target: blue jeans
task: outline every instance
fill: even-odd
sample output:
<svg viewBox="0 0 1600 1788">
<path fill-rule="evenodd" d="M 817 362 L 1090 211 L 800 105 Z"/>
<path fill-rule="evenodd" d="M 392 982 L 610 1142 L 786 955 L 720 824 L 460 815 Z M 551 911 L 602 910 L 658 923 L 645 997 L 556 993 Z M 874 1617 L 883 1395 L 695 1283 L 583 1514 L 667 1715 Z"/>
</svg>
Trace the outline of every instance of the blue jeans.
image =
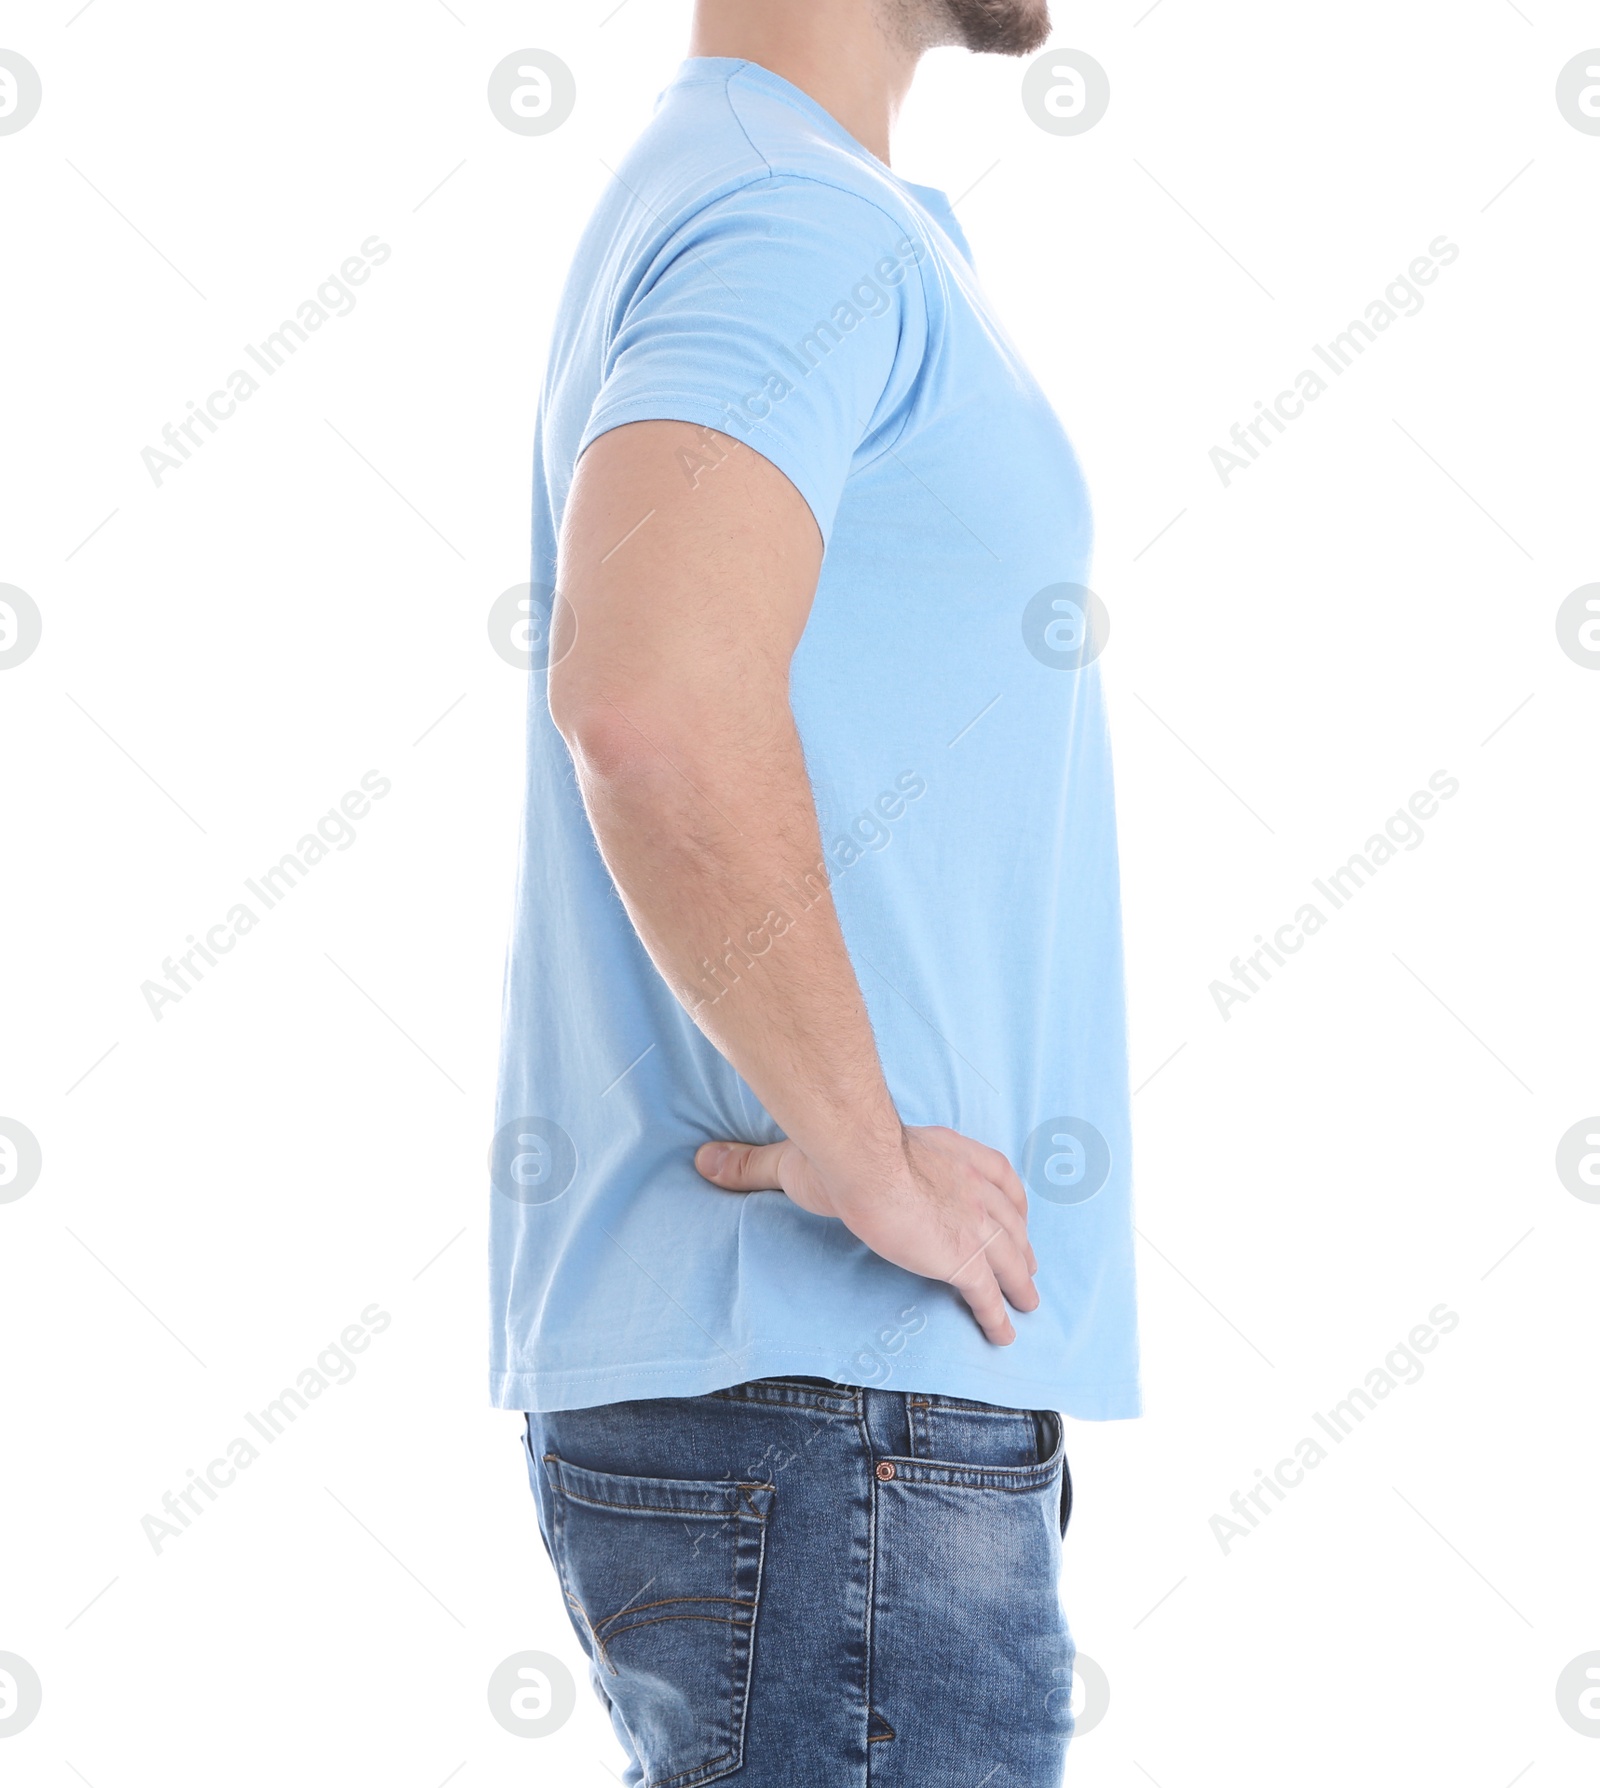
<svg viewBox="0 0 1600 1788">
<path fill-rule="evenodd" d="M 629 1758 L 629 1788 L 694 1788 L 729 1778 L 748 1788 L 1058 1788 L 1069 1734 L 1073 1647 L 1058 1598 L 1059 1557 L 1071 1499 L 1060 1417 L 919 1393 L 860 1388 L 801 1378 L 759 1380 L 698 1397 L 639 1401 L 527 1417 L 528 1462 L 543 1534 L 600 1697 Z"/>
</svg>

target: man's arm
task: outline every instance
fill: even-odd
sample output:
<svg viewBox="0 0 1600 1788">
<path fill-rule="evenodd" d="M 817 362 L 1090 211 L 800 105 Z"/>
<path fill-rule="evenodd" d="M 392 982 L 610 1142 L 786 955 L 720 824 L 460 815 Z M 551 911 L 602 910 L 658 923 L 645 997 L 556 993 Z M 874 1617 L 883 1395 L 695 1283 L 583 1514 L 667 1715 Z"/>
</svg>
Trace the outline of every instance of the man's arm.
<svg viewBox="0 0 1600 1788">
<path fill-rule="evenodd" d="M 838 1218 L 875 1252 L 911 1271 L 953 1284 L 995 1344 L 1015 1339 L 1007 1307 L 1037 1308 L 1023 1188 L 1003 1154 L 944 1128 L 903 1128 L 885 1082 L 863 999 L 820 870 L 823 858 L 814 802 L 789 701 L 789 668 L 815 593 L 823 546 L 808 504 L 771 463 L 728 438 L 678 422 L 638 422 L 605 433 L 581 456 L 565 513 L 558 579 L 563 605 L 549 685 L 550 713 L 569 746 L 595 837 L 633 923 L 659 971 L 705 1034 L 743 1077 L 788 1139 L 769 1146 L 707 1143 L 696 1156 L 702 1175 L 730 1192 L 777 1188 L 808 1210 Z M 754 962 L 724 967 L 728 943 L 764 926 L 788 886 L 808 886 L 814 901 Z"/>
</svg>

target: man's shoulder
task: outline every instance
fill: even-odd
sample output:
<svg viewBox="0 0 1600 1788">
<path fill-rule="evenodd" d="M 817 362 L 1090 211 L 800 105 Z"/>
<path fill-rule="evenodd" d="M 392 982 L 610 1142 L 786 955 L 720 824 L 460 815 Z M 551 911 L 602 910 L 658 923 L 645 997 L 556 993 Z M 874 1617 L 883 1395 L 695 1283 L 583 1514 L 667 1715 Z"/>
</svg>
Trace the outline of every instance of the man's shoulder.
<svg viewBox="0 0 1600 1788">
<path fill-rule="evenodd" d="M 754 63 L 735 63 L 677 82 L 665 93 L 653 119 L 629 151 L 619 175 L 638 202 L 653 213 L 657 222 L 683 223 L 699 212 L 733 200 L 757 206 L 765 200 L 784 211 L 807 210 L 843 228 L 855 219 L 866 225 L 874 209 L 905 230 L 914 225 L 914 207 L 886 170 L 840 141 L 838 131 L 811 117 L 773 89 L 774 78 Z"/>
</svg>

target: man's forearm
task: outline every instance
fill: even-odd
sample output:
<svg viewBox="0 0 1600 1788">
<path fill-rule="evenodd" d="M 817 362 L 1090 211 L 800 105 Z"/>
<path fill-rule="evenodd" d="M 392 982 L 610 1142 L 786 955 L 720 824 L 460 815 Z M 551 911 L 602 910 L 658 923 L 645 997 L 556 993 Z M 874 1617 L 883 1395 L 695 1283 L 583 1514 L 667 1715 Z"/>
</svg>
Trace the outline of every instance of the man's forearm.
<svg viewBox="0 0 1600 1788">
<path fill-rule="evenodd" d="M 1024 1190 L 1009 1160 L 995 1148 L 942 1126 L 901 1127 L 828 888 L 811 785 L 789 700 L 790 668 L 818 590 L 824 541 L 797 487 L 769 461 L 725 438 L 713 471 L 704 473 L 705 430 L 652 420 L 603 433 L 580 458 L 566 508 L 559 573 L 561 599 L 548 684 L 549 713 L 571 750 L 591 827 L 634 926 L 664 980 L 779 1125 L 782 1141 L 711 1135 L 694 1155 L 699 1174 L 727 1192 L 779 1190 L 804 1211 L 840 1220 L 869 1249 L 913 1274 L 949 1282 L 967 1302 L 988 1339 L 1001 1346 L 1016 1338 L 1007 1308 L 1036 1308 Z"/>
<path fill-rule="evenodd" d="M 881 1068 L 869 1020 L 828 888 L 813 797 L 785 690 L 742 690 L 735 707 L 725 698 L 652 703 L 648 695 L 606 703 L 609 712 L 568 729 L 580 784 L 600 849 L 632 920 L 659 971 L 703 1031 L 743 1077 L 784 1132 L 823 1170 L 848 1182 L 901 1169 L 901 1129 Z"/>
</svg>

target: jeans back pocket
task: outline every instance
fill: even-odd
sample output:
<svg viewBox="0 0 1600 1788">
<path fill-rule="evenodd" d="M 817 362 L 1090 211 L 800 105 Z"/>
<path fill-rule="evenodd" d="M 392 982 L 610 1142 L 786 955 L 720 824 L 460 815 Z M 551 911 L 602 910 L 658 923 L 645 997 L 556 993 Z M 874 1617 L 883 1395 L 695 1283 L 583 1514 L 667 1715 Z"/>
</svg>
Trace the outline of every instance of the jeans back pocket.
<svg viewBox="0 0 1600 1788">
<path fill-rule="evenodd" d="M 767 1524 L 775 1491 L 769 1484 L 639 1478 L 586 1470 L 547 1452 L 542 1459 L 551 1493 L 551 1548 L 574 1625 L 645 1772 L 643 1788 L 697 1788 L 741 1768 Z"/>
</svg>

